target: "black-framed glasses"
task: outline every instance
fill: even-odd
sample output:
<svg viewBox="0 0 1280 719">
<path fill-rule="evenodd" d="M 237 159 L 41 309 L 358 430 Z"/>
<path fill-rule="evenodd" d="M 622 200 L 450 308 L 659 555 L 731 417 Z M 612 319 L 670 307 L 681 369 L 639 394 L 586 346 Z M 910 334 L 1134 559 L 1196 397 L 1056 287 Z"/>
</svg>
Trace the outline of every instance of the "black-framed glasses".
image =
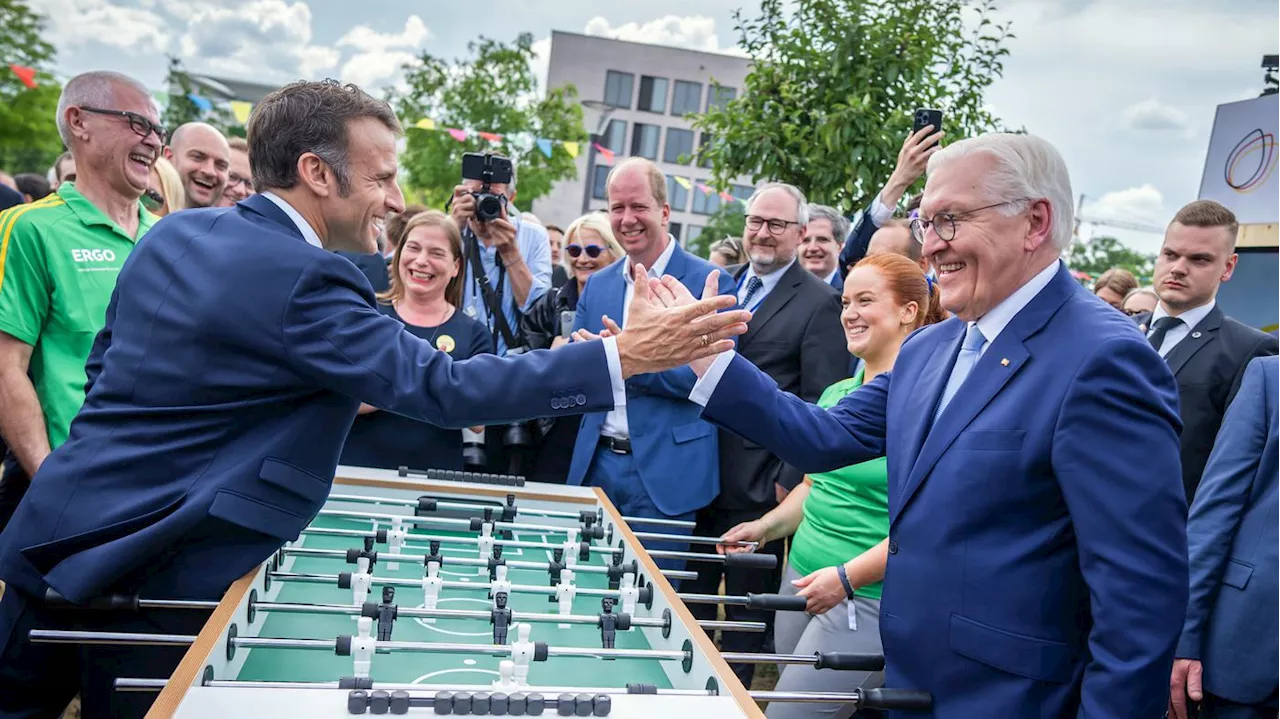
<svg viewBox="0 0 1280 719">
<path fill-rule="evenodd" d="M 958 213 L 936 213 L 932 219 L 926 219 L 922 216 L 912 219 L 910 223 L 911 236 L 920 244 L 924 244 L 925 234 L 931 227 L 941 241 L 950 242 L 955 238 L 957 222 L 965 219 L 981 211 L 1011 204 L 1030 201 L 1025 198 L 1020 198 L 1001 202 Z"/>
<path fill-rule="evenodd" d="M 159 191 L 151 189 L 147 189 L 140 198 L 141 205 L 150 212 L 155 213 L 164 207 L 165 203 L 165 198 Z"/>
<path fill-rule="evenodd" d="M 772 219 L 767 219 L 753 215 L 748 215 L 746 219 L 746 225 L 747 229 L 753 232 L 757 232 L 763 227 L 767 225 L 769 234 L 777 236 L 782 233 L 791 225 L 799 225 L 800 223 L 796 221 L 788 221 L 776 218 Z"/>
<path fill-rule="evenodd" d="M 228 174 L 228 190 L 242 184 L 246 190 L 252 190 L 252 182 L 251 178 L 241 176 L 234 172 Z"/>
<path fill-rule="evenodd" d="M 578 258 L 585 252 L 588 257 L 592 259 L 598 258 L 603 252 L 605 248 L 597 245 L 588 245 L 570 244 L 565 247 L 565 252 L 572 258 Z"/>
<path fill-rule="evenodd" d="M 128 121 L 130 127 L 135 133 L 144 138 L 154 132 L 162 144 L 167 143 L 168 133 L 165 127 L 139 114 L 127 111 L 103 109 L 85 106 L 79 106 L 80 110 L 91 113 L 122 118 Z"/>
</svg>

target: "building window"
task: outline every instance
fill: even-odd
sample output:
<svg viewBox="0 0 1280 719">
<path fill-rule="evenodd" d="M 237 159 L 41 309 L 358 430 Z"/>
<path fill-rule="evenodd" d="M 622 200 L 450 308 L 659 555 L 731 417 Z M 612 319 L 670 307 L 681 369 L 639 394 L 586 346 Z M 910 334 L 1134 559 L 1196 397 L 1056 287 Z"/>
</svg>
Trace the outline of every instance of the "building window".
<svg viewBox="0 0 1280 719">
<path fill-rule="evenodd" d="M 668 203 L 672 211 L 677 212 L 687 212 L 689 191 L 681 185 L 671 176 L 667 176 L 667 185 Z"/>
<path fill-rule="evenodd" d="M 642 157 L 652 160 L 657 160 L 661 127 L 639 123 L 635 123 L 634 128 L 630 155 Z"/>
<path fill-rule="evenodd" d="M 699 150 L 701 154 L 702 148 L 707 148 L 714 140 L 714 135 L 706 132 L 702 132 L 700 138 Z M 712 164 L 709 159 L 704 157 L 698 161 L 698 165 L 703 168 L 711 168 Z"/>
<path fill-rule="evenodd" d="M 672 116 L 681 116 L 698 113 L 701 106 L 702 84 L 684 81 L 675 81 L 671 110 Z"/>
<path fill-rule="evenodd" d="M 710 86 L 707 96 L 707 109 L 709 110 L 714 107 L 723 107 L 736 98 L 736 88 L 720 86 Z"/>
<path fill-rule="evenodd" d="M 690 225 L 686 233 L 686 237 L 683 243 L 684 247 L 688 247 L 698 240 L 704 229 L 702 226 Z"/>
<path fill-rule="evenodd" d="M 601 140 L 601 146 L 617 154 L 621 154 L 624 152 L 627 121 L 614 119 L 609 122 L 605 133 Z"/>
<path fill-rule="evenodd" d="M 609 70 L 606 74 L 606 82 L 604 102 L 609 105 L 620 108 L 630 109 L 633 92 L 634 75 L 630 73 L 625 73 Z"/>
<path fill-rule="evenodd" d="M 693 131 L 675 128 L 668 128 L 666 142 L 664 150 L 663 161 L 668 163 L 683 164 L 688 164 L 693 151 L 693 145 L 694 135 Z M 683 155 L 685 159 L 681 159 Z"/>
<path fill-rule="evenodd" d="M 715 213 L 720 207 L 721 203 L 721 199 L 717 191 L 713 189 L 707 194 L 695 184 L 693 193 L 693 203 L 692 212 L 696 214 L 710 215 Z M 707 186 L 705 182 L 702 182 L 703 186 Z"/>
<path fill-rule="evenodd" d="M 680 241 L 682 228 L 681 223 L 675 222 L 669 222 L 669 234 L 678 242 Z"/>
<path fill-rule="evenodd" d="M 642 76 L 640 83 L 640 92 L 637 104 L 637 110 L 658 113 L 665 113 L 668 87 L 668 79 Z"/>
<path fill-rule="evenodd" d="M 745 204 L 754 192 L 755 188 L 751 186 L 733 184 L 730 188 L 729 192 L 735 197 L 741 200 Z"/>
<path fill-rule="evenodd" d="M 607 199 L 607 177 L 612 168 L 611 166 L 594 165 L 594 170 L 592 190 L 592 197 L 595 199 Z"/>
</svg>

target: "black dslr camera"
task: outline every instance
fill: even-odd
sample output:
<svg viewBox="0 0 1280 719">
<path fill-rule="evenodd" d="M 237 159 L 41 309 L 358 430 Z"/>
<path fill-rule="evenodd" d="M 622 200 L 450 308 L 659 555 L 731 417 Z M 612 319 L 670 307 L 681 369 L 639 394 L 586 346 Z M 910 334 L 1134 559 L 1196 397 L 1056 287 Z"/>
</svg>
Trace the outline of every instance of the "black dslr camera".
<svg viewBox="0 0 1280 719">
<path fill-rule="evenodd" d="M 476 203 L 476 218 L 480 221 L 489 221 L 500 218 L 506 201 L 505 196 L 493 194 L 490 190 L 490 184 L 507 184 L 511 182 L 513 174 L 513 165 L 509 158 L 489 153 L 465 153 L 463 157 L 462 174 L 463 179 L 480 181 L 483 185 L 481 192 L 472 194 Z"/>
</svg>

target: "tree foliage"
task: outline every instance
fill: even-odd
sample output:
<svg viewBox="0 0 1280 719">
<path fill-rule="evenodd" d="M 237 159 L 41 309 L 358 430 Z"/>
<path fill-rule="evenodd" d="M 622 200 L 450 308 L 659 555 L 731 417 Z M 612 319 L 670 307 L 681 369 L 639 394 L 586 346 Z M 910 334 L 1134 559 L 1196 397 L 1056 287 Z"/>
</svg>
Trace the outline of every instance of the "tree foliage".
<svg viewBox="0 0 1280 719">
<path fill-rule="evenodd" d="M 696 255 L 705 259 L 709 258 L 710 246 L 727 237 L 742 238 L 745 227 L 745 216 L 743 204 L 735 202 L 727 202 L 722 204 L 716 212 L 711 215 L 699 235 L 686 245 L 686 249 Z"/>
<path fill-rule="evenodd" d="M 23 172 L 46 173 L 63 149 L 56 127 L 56 111 L 61 89 L 51 72 L 56 50 L 42 36 L 45 20 L 20 0 L 0 0 L 0 76 L 0 168 L 12 173 Z M 36 69 L 36 88 L 27 88 L 8 67 L 12 64 Z"/>
<path fill-rule="evenodd" d="M 192 82 L 180 59 L 170 55 L 169 60 L 169 68 L 166 78 L 166 90 L 169 94 L 169 100 L 162 119 L 163 124 L 171 131 L 188 122 L 204 122 L 214 126 L 228 136 L 235 135 L 243 137 L 245 133 L 227 106 L 216 104 L 209 110 L 203 110 L 189 97 L 192 93 L 200 95 L 199 91 Z M 212 104 L 213 98 L 208 98 Z"/>
<path fill-rule="evenodd" d="M 762 0 L 760 16 L 749 20 L 735 12 L 741 43 L 754 62 L 739 97 L 696 118 L 695 126 L 716 138 L 699 155 L 713 163 L 715 183 L 724 187 L 736 174 L 783 181 L 802 187 L 810 200 L 850 211 L 862 208 L 890 175 L 917 108 L 942 109 L 948 141 L 991 131 L 997 123 L 984 104 L 984 92 L 1002 72 L 1010 26 L 993 21 L 994 0 L 862 0 Z"/>
<path fill-rule="evenodd" d="M 1154 254 L 1144 254 L 1128 248 L 1117 239 L 1109 236 L 1093 237 L 1089 242 L 1074 241 L 1069 250 L 1068 265 L 1071 269 L 1083 272 L 1095 279 L 1105 271 L 1114 267 L 1128 270 L 1136 276 L 1142 284 L 1150 284 L 1156 258 Z"/>
<path fill-rule="evenodd" d="M 587 137 L 575 87 L 571 85 L 550 89 L 539 99 L 537 82 L 529 63 L 533 60 L 532 35 L 524 32 L 511 45 L 483 37 L 468 44 L 469 57 L 450 63 L 426 53 L 405 67 L 408 91 L 391 98 L 407 132 L 406 146 L 401 158 L 409 190 L 429 206 L 442 207 L 459 181 L 463 153 L 490 151 L 512 158 L 517 164 L 517 203 L 524 208 L 549 191 L 554 182 L 577 177 L 576 163 L 559 141 L 586 143 Z M 547 157 L 535 144 L 535 138 L 552 139 L 552 157 Z M 444 128 L 464 129 L 469 133 L 464 143 L 455 140 Z M 424 117 L 436 122 L 436 130 L 423 130 L 413 126 Z M 503 136 L 495 143 L 475 135 L 478 131 Z"/>
</svg>

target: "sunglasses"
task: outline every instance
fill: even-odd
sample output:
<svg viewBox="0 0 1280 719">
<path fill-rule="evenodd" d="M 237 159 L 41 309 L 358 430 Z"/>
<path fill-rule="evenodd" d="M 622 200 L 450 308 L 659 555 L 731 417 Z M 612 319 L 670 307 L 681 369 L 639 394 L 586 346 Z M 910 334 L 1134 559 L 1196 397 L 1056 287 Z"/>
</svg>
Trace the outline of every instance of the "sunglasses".
<svg viewBox="0 0 1280 719">
<path fill-rule="evenodd" d="M 163 208 L 165 204 L 165 199 L 161 193 L 155 190 L 147 189 L 140 198 L 141 203 L 147 211 L 154 213 Z"/>
<path fill-rule="evenodd" d="M 597 245 L 590 245 L 584 246 L 577 244 L 571 244 L 565 247 L 565 250 L 571 258 L 578 258 L 584 251 L 589 258 L 593 259 L 597 258 L 604 252 L 605 248 Z"/>
</svg>

